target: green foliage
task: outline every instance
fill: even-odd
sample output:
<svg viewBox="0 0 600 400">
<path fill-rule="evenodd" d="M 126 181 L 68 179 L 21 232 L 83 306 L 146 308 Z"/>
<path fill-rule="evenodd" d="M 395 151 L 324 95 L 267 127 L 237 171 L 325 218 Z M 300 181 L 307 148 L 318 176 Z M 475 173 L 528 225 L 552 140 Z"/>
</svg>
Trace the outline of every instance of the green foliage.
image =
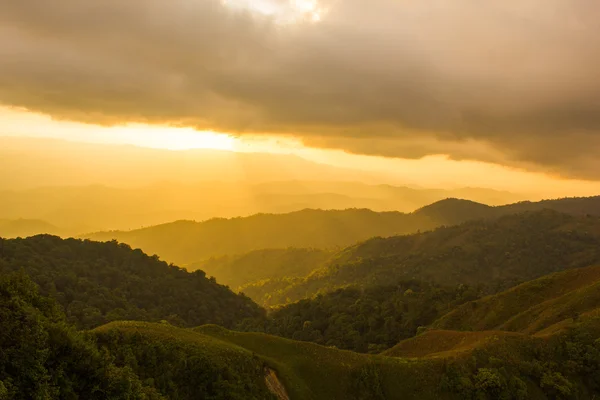
<svg viewBox="0 0 600 400">
<path fill-rule="evenodd" d="M 505 336 L 471 352 L 472 358 L 460 357 L 453 361 L 447 363 L 441 385 L 441 389 L 450 391 L 465 399 L 521 399 L 540 398 L 565 399 L 578 398 L 583 399 L 594 398 L 600 394 L 599 378 L 600 374 L 600 345 L 596 336 L 600 333 L 600 318 L 594 317 L 563 332 L 544 339 L 519 335 L 515 336 Z"/>
<path fill-rule="evenodd" d="M 260 286 L 260 282 L 270 279 L 277 280 L 304 276 L 323 264 L 333 253 L 325 250 L 300 248 L 288 248 L 286 249 L 265 249 L 253 251 L 241 255 L 233 256 L 212 257 L 203 262 L 186 265 L 187 270 L 200 269 L 213 276 L 220 282 L 234 288 L 239 292 L 243 292 L 259 304 L 264 302 L 264 292 L 258 295 L 251 287 Z"/>
<path fill-rule="evenodd" d="M 389 400 L 424 399 L 444 399 L 449 397 L 438 392 L 437 383 L 441 376 L 441 365 L 429 361 L 417 362 L 410 362 L 389 357 L 361 354 L 278 337 L 259 333 L 232 332 L 215 326 L 205 326 L 195 329 L 196 332 L 214 337 L 221 341 L 233 344 L 251 351 L 266 362 L 272 368 L 276 370 L 286 388 L 291 399 L 314 400 L 383 399 Z"/>
<path fill-rule="evenodd" d="M 38 294 L 36 285 L 22 274 L 16 275 L 0 276 L 0 400 L 52 400 L 56 399 L 117 400 L 159 400 L 164 399 L 183 400 L 200 398 L 214 400 L 263 400 L 272 398 L 264 383 L 263 363 L 247 351 L 190 331 L 176 328 L 168 324 L 121 323 L 90 334 L 78 332 L 66 324 L 64 316 L 53 300 Z"/>
<path fill-rule="evenodd" d="M 100 347 L 112 356 L 113 362 L 118 366 L 129 368 L 145 382 L 149 383 L 167 398 L 181 400 L 201 398 L 215 400 L 260 400 L 272 398 L 264 383 L 263 363 L 249 352 L 202 335 L 163 324 L 131 323 L 113 323 L 95 330 L 94 334 Z"/>
<path fill-rule="evenodd" d="M 437 202 L 408 214 L 397 212 L 374 212 L 368 209 L 322 210 L 309 209 L 283 214 L 258 214 L 243 218 L 213 219 L 204 222 L 180 221 L 126 232 L 122 231 L 104 232 L 86 235 L 89 239 L 106 241 L 114 239 L 140 248 L 150 254 L 158 254 L 181 265 L 199 262 L 213 257 L 237 255 L 260 249 L 284 249 L 289 247 L 326 249 L 349 246 L 376 236 L 386 237 L 427 231 L 437 227 L 458 224 L 477 219 L 491 219 L 524 212 L 550 209 L 569 214 L 583 216 L 587 214 L 600 216 L 600 197 L 589 197 L 541 201 L 536 203 L 524 202 L 498 207 L 492 207 L 466 200 L 448 199 Z"/>
<path fill-rule="evenodd" d="M 479 368 L 477 373 L 474 378 L 474 387 L 476 391 L 488 397 L 499 398 L 501 393 L 506 390 L 506 382 L 496 369 L 484 368 Z"/>
<path fill-rule="evenodd" d="M 356 387 L 353 391 L 354 397 L 357 400 L 385 400 L 386 398 L 383 391 L 383 383 L 378 369 L 376 365 L 370 363 L 365 365 L 356 371 L 353 379 L 355 383 Z"/>
<path fill-rule="evenodd" d="M 64 309 L 70 322 L 84 328 L 94 327 L 113 320 L 138 320 L 153 321 L 166 320 L 176 325 L 193 326 L 205 323 L 216 323 L 229 326 L 244 318 L 261 316 L 262 310 L 247 297 L 234 294 L 227 288 L 206 277 L 202 271 L 189 272 L 159 260 L 157 256 L 149 257 L 139 249 L 133 250 L 128 246 L 114 242 L 102 243 L 42 235 L 24 239 L 0 240 L 0 274 L 21 270 L 25 271 L 41 288 L 42 293 L 53 296 Z"/>
<path fill-rule="evenodd" d="M 136 376 L 126 369 L 119 368 L 111 364 L 85 335 L 78 333 L 65 324 L 63 315 L 50 299 L 40 296 L 35 285 L 23 275 L 0 276 L 0 399 L 23 400 L 38 399 L 42 400 L 86 398 L 91 400 L 98 399 L 158 400 L 162 398 L 156 391 L 143 385 Z"/>
<path fill-rule="evenodd" d="M 571 323 L 582 315 L 600 309 L 600 266 L 574 269 L 553 274 L 525 283 L 501 293 L 483 298 L 474 302 L 458 307 L 442 317 L 432 325 L 435 329 L 458 330 L 494 330 L 517 331 L 528 333 L 536 333 L 560 323 Z"/>
<path fill-rule="evenodd" d="M 350 285 L 356 285 L 366 287 L 384 285 L 404 279 L 413 279 L 453 286 L 463 284 L 472 286 L 485 285 L 487 293 L 496 293 L 526 281 L 558 271 L 600 263 L 600 219 L 596 217 L 575 217 L 547 210 L 538 212 L 506 216 L 496 220 L 479 220 L 420 234 L 382 238 L 374 238 L 343 250 L 331 259 L 324 267 L 314 271 L 305 278 L 275 286 L 275 291 L 268 300 L 269 305 L 284 304 Z"/>
<path fill-rule="evenodd" d="M 125 232 L 104 232 L 86 235 L 87 238 L 95 240 L 117 240 L 142 249 L 149 254 L 159 254 L 165 258 L 181 264 L 196 263 L 213 257 L 237 255 L 261 249 L 312 248 L 326 249 L 347 246 L 374 236 L 388 236 L 415 232 L 420 229 L 431 229 L 439 225 L 425 216 L 392 212 L 376 212 L 366 209 L 328 210 L 317 210 L 307 209 L 285 214 L 258 214 L 247 217 L 226 219 L 213 219 L 203 222 L 181 221 Z"/>
<path fill-rule="evenodd" d="M 543 389 L 550 395 L 554 398 L 561 399 L 567 399 L 572 397 L 573 393 L 574 385 L 570 382 L 559 372 L 554 372 L 550 371 L 543 374 L 540 384 Z"/>
<path fill-rule="evenodd" d="M 402 340 L 416 335 L 419 328 L 430 324 L 453 306 L 477 298 L 477 290 L 464 285 L 451 289 L 416 281 L 404 281 L 394 285 L 361 289 L 357 288 L 341 289 L 281 307 L 273 312 L 265 319 L 246 320 L 238 326 L 239 330 L 264 332 L 296 340 L 309 341 L 324 345 L 361 352 L 379 353 Z"/>
<path fill-rule="evenodd" d="M 0 400 L 9 400 L 9 392 L 4 383 L 5 382 L 0 381 Z"/>
</svg>

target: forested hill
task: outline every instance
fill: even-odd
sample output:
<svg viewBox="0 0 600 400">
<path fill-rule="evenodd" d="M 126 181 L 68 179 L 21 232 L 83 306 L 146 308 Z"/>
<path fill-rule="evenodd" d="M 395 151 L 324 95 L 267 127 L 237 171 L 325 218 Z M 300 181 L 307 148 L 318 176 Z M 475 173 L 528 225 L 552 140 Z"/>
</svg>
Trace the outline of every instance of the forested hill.
<svg viewBox="0 0 600 400">
<path fill-rule="evenodd" d="M 261 285 L 268 288 L 269 296 L 267 304 L 275 305 L 310 297 L 321 291 L 330 291 L 336 288 L 351 285 L 370 286 L 385 285 L 406 279 L 414 279 L 446 285 L 468 284 L 473 285 L 484 284 L 489 293 L 503 290 L 519 283 L 561 270 L 591 265 L 600 262 L 600 218 L 591 216 L 577 217 L 548 210 L 537 212 L 512 215 L 492 220 L 478 220 L 419 234 L 386 238 L 374 238 L 346 249 L 335 256 L 324 266 L 303 279 L 264 282 L 259 285 L 243 289 L 255 299 L 261 299 Z"/>
<path fill-rule="evenodd" d="M 475 331 L 496 330 L 521 332 L 530 334 L 539 333 L 547 334 L 564 328 L 568 323 L 594 315 L 600 315 L 600 266 L 596 265 L 589 267 L 563 271 L 521 284 L 504 292 L 462 305 L 445 315 L 433 324 L 434 329 Z"/>
<path fill-rule="evenodd" d="M 167 321 L 180 326 L 194 326 L 206 323 L 215 323 L 225 326 L 231 326 L 244 318 L 260 316 L 264 311 L 247 297 L 235 294 L 226 287 L 218 284 L 212 279 L 208 279 L 202 271 L 189 272 L 144 254 L 141 250 L 132 250 L 128 245 L 111 242 L 103 243 L 62 238 L 46 235 L 40 235 L 24 239 L 0 239 L 0 275 L 20 271 L 30 276 L 41 288 L 42 293 L 55 298 L 64 309 L 69 320 L 80 327 L 94 327 L 113 320 Z"/>
<path fill-rule="evenodd" d="M 501 293 L 480 298 L 481 294 L 477 287 L 465 285 L 448 286 L 434 285 L 416 281 L 401 281 L 394 284 L 364 288 L 348 287 L 284 306 L 275 310 L 268 317 L 253 321 L 245 321 L 239 328 L 243 330 L 258 331 L 294 339 L 361 352 L 377 353 L 425 330 L 494 331 L 507 331 L 528 334 L 553 334 L 566 328 L 582 319 L 600 316 L 600 266 L 577 268 L 559 272 L 526 282 Z"/>
<path fill-rule="evenodd" d="M 422 229 L 430 229 L 438 225 L 426 216 L 419 216 L 397 212 L 375 212 L 365 209 L 331 210 L 306 210 L 285 214 L 259 214 L 248 217 L 227 219 L 214 219 L 203 222 L 181 221 L 128 232 L 108 232 L 85 235 L 92 240 L 109 240 L 114 239 L 140 248 L 150 254 L 159 254 L 161 258 L 181 264 L 195 263 L 214 256 L 233 255 L 261 249 L 294 247 L 303 248 L 322 248 L 343 247 L 376 236 L 389 236 L 410 233 Z"/>
<path fill-rule="evenodd" d="M 472 201 L 457 199 L 448 199 L 439 201 L 419 209 L 412 214 L 421 216 L 425 216 L 431 220 L 435 221 L 441 225 L 453 225 L 476 219 L 482 219 L 497 218 L 502 216 L 528 212 L 540 211 L 546 209 L 577 216 L 593 215 L 600 216 L 600 196 L 591 197 L 567 198 L 534 202 L 526 201 L 494 207 Z"/>
<path fill-rule="evenodd" d="M 525 202 L 505 206 L 493 207 L 465 200 L 451 199 L 443 200 L 408 214 L 397 212 L 375 212 L 365 209 L 331 210 L 305 210 L 284 214 L 257 214 L 249 217 L 226 219 L 214 219 L 202 222 L 181 221 L 130 231 L 101 232 L 85 235 L 89 239 L 103 241 L 115 239 L 141 249 L 149 254 L 158 254 L 162 258 L 180 265 L 199 262 L 209 258 L 246 253 L 254 250 L 295 247 L 328 249 L 348 246 L 375 236 L 387 237 L 425 231 L 444 225 L 453 225 L 475 219 L 486 219 L 524 212 L 551 209 L 573 215 L 600 215 L 600 197 L 592 197 L 542 201 L 537 203 Z"/>
<path fill-rule="evenodd" d="M 49 234 L 58 235 L 63 233 L 61 229 L 43 220 L 31 219 L 0 219 L 0 235 L 4 237 L 23 237 L 32 236 L 42 232 Z"/>
<path fill-rule="evenodd" d="M 288 248 L 284 249 L 269 249 L 257 250 L 235 256 L 226 256 L 211 258 L 205 261 L 185 266 L 189 270 L 199 269 L 205 271 L 207 275 L 216 277 L 220 283 L 227 285 L 234 289 L 253 283 L 274 278 L 290 278 L 306 276 L 315 269 L 325 263 L 335 253 L 319 249 Z"/>
</svg>

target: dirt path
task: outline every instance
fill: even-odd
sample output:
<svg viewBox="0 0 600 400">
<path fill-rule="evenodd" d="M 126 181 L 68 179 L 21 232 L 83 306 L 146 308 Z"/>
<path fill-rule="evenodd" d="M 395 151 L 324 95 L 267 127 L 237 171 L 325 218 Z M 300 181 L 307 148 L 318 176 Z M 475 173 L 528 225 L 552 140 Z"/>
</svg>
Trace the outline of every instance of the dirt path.
<svg viewBox="0 0 600 400">
<path fill-rule="evenodd" d="M 265 366 L 264 370 L 265 376 L 265 380 L 267 387 L 269 391 L 276 395 L 279 400 L 290 400 L 285 388 L 278 378 L 276 372 L 272 369 Z"/>
</svg>

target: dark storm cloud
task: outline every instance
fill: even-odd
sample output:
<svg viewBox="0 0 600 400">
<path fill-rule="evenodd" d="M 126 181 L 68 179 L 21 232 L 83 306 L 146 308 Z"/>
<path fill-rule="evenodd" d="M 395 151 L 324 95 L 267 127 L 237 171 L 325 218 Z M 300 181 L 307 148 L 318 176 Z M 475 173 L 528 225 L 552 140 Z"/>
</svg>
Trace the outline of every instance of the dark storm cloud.
<svg viewBox="0 0 600 400">
<path fill-rule="evenodd" d="M 216 0 L 102 0 L 23 0 L 0 2 L 0 103 L 51 113 L 54 117 L 109 124 L 130 121 L 166 122 L 238 133 L 294 134 L 309 144 L 339 148 L 358 153 L 417 158 L 430 154 L 447 154 L 456 159 L 476 159 L 521 166 L 532 166 L 569 176 L 600 178 L 600 73 L 600 6 L 596 0 L 512 0 L 483 2 L 474 0 L 371 0 L 330 0 L 321 4 L 328 10 L 320 22 L 288 24 L 222 4 Z M 280 0 L 281 9 L 292 9 Z"/>
</svg>

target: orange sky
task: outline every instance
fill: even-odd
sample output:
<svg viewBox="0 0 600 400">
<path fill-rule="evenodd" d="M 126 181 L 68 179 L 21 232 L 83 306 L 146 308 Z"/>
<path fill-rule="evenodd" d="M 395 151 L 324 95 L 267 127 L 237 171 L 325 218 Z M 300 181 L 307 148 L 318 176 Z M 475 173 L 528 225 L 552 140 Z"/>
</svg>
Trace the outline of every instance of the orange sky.
<svg viewBox="0 0 600 400">
<path fill-rule="evenodd" d="M 600 3 L 586 0 L 496 0 L 492 1 L 454 0 L 213 0 L 191 1 L 136 0 L 99 2 L 30 0 L 0 2 L 0 108 L 0 135 L 43 136 L 98 143 L 124 143 L 175 150 L 191 148 L 289 153 L 325 163 L 377 171 L 383 181 L 415 183 L 425 186 L 482 186 L 555 196 L 597 194 L 600 175 L 600 81 L 596 67 L 600 62 Z"/>
<path fill-rule="evenodd" d="M 400 182 L 427 187 L 453 188 L 470 186 L 512 191 L 529 195 L 533 198 L 586 195 L 597 195 L 600 187 L 599 182 L 568 179 L 561 179 L 540 173 L 535 173 L 485 162 L 449 160 L 446 155 L 433 155 L 418 159 L 405 159 L 351 154 L 344 151 L 306 147 L 298 140 L 292 137 L 260 136 L 236 136 L 211 132 L 198 132 L 191 128 L 183 128 L 155 125 L 133 124 L 109 127 L 66 121 L 56 121 L 47 116 L 20 109 L 0 107 L 0 128 L 4 135 L 11 136 L 57 138 L 80 142 L 119 144 L 131 144 L 143 147 L 177 150 L 204 148 L 243 152 L 264 152 L 297 155 L 316 162 L 347 168 L 367 170 L 378 173 L 382 182 L 396 183 Z"/>
</svg>

